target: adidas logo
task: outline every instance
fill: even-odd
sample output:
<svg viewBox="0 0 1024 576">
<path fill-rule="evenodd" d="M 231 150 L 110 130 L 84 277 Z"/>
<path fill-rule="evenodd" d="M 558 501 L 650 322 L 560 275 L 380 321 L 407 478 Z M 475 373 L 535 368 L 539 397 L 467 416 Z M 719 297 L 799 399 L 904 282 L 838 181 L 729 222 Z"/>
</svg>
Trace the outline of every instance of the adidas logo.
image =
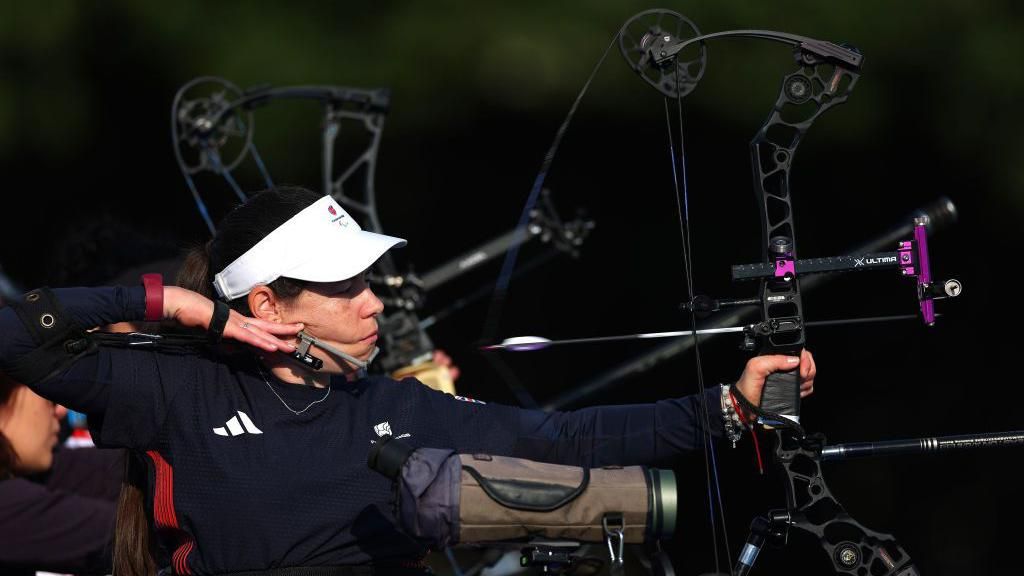
<svg viewBox="0 0 1024 576">
<path fill-rule="evenodd" d="M 217 435 L 222 436 L 237 436 L 247 432 L 251 434 L 262 434 L 262 431 L 255 426 L 247 414 L 241 411 L 237 411 L 237 415 L 227 421 L 225 427 L 219 427 L 213 428 L 213 432 Z"/>
</svg>

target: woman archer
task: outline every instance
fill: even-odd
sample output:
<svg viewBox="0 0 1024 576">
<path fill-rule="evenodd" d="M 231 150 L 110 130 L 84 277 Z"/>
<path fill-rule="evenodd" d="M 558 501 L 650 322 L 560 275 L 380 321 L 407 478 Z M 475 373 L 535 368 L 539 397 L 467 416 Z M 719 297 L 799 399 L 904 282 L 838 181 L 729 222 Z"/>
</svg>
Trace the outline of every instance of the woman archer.
<svg viewBox="0 0 1024 576">
<path fill-rule="evenodd" d="M 362 230 L 332 198 L 299 188 L 278 187 L 255 195 L 224 218 L 213 241 L 187 258 L 183 287 L 161 286 L 149 279 L 139 287 L 71 288 L 33 291 L 21 302 L 0 310 L 0 368 L 48 399 L 87 414 L 98 445 L 129 448 L 144 463 L 145 495 L 119 511 L 118 543 L 115 574 L 152 573 L 149 549 L 139 538 L 139 521 L 149 516 L 174 574 L 299 574 L 304 569 L 319 569 L 316 574 L 422 573 L 423 548 L 396 528 L 390 482 L 365 466 L 367 451 L 385 429 L 414 447 L 436 447 L 584 466 L 659 464 L 702 445 L 701 399 L 695 395 L 648 404 L 594 407 L 571 412 L 549 412 L 463 401 L 408 380 L 367 375 L 364 369 L 376 353 L 377 319 L 383 307 L 367 283 L 365 271 L 388 250 L 406 241 Z M 95 346 L 84 331 L 95 326 L 142 319 L 172 321 L 236 344 L 188 350 Z M 799 367 L 804 396 L 812 392 L 816 368 L 806 350 L 802 357 L 764 356 L 749 360 L 736 387 L 756 405 L 767 374 Z M 716 411 L 710 421 L 711 435 L 722 436 L 728 397 L 717 386 L 704 394 Z M 50 327 L 38 324 L 48 314 Z"/>
</svg>

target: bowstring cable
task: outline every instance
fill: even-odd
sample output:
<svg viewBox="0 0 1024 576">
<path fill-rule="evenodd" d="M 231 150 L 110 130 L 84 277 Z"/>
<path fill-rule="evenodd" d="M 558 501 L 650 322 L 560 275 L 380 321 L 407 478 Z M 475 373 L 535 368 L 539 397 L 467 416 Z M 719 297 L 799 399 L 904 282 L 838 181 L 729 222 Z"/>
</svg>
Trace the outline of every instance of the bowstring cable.
<svg viewBox="0 0 1024 576">
<path fill-rule="evenodd" d="M 616 41 L 626 28 L 625 23 L 611 40 L 577 96 L 567 115 L 560 126 L 545 156 L 516 226 L 516 236 L 522 238 L 526 234 L 530 216 L 537 203 L 540 193 L 563 137 L 576 112 L 581 101 Z M 516 243 L 506 254 L 492 296 L 484 324 L 481 341 L 487 342 L 495 339 L 508 289 L 513 274 L 521 243 Z M 487 354 L 486 358 L 521 405 L 530 408 L 537 408 L 539 405 L 524 385 L 516 379 L 507 365 L 499 356 Z"/>
<path fill-rule="evenodd" d="M 535 206 L 562 139 L 577 110 L 582 99 L 617 40 L 626 28 L 625 23 L 611 40 L 583 86 L 558 130 L 544 158 L 516 227 L 517 235 L 521 236 L 525 234 L 531 213 Z M 502 309 L 518 253 L 520 244 L 516 244 L 506 253 L 498 279 L 496 283 L 484 326 L 482 341 L 492 341 L 497 332 Z"/>
<path fill-rule="evenodd" d="M 686 253 L 692 269 L 692 259 L 690 233 L 687 175 L 687 168 L 683 143 L 683 129 L 682 98 L 678 88 L 679 82 L 678 72 L 676 76 L 677 92 L 676 102 L 678 119 L 680 146 L 680 161 L 682 169 L 682 176 L 686 224 Z M 716 456 L 716 445 L 710 435 L 710 429 L 706 427 L 705 434 L 709 443 L 710 452 L 715 491 L 717 497 L 721 526 L 721 531 L 726 554 L 726 562 L 731 565 L 731 554 L 719 480 Z M 700 388 L 704 390 L 703 373 L 698 338 L 695 311 L 691 305 L 690 310 L 692 327 L 694 331 L 694 347 Z M 710 417 L 706 396 L 701 395 L 704 413 L 705 423 L 709 423 Z M 692 275 L 687 277 L 689 295 L 693 297 Z"/>
<path fill-rule="evenodd" d="M 692 277 L 692 254 L 690 248 L 688 192 L 684 142 L 682 136 L 681 114 L 680 113 L 679 138 L 680 151 L 677 157 L 672 132 L 671 115 L 669 109 L 669 98 L 664 98 L 664 105 L 673 183 L 673 195 L 676 200 L 678 221 L 683 251 L 684 276 L 691 299 L 693 294 Z M 697 372 L 697 393 L 702 419 L 702 443 L 705 465 L 706 495 L 708 506 L 708 518 L 711 525 L 712 540 L 716 573 L 720 573 L 720 565 L 717 523 L 715 509 L 715 501 L 721 502 L 713 440 L 710 435 L 710 415 L 707 404 L 700 359 L 698 336 L 694 333 L 694 343 Z M 696 318 L 691 309 L 691 329 L 696 330 Z M 680 99 L 677 75 L 676 80 L 677 105 Z"/>
<path fill-rule="evenodd" d="M 718 508 L 722 529 L 722 542 L 725 548 L 725 557 L 729 570 L 732 571 L 732 553 L 729 548 L 729 533 L 725 521 L 725 507 L 722 502 L 722 488 L 718 476 L 718 464 L 715 448 L 715 442 L 711 435 L 711 415 L 708 406 L 700 354 L 700 339 L 696 331 L 697 327 L 696 316 L 693 306 L 690 306 L 690 325 L 694 331 L 693 336 L 693 354 L 696 360 L 697 380 L 700 390 L 700 405 L 703 412 L 703 422 L 705 422 L 705 436 L 708 452 L 711 457 L 711 470 L 714 475 L 715 496 L 718 501 Z M 683 139 L 683 97 L 679 81 L 679 70 L 677 65 L 675 78 L 676 82 L 676 110 L 679 128 L 679 162 L 682 174 L 683 208 L 686 221 L 684 251 L 689 270 L 686 276 L 687 292 L 693 298 L 693 244 L 690 238 L 690 212 L 689 191 L 686 164 L 686 151 Z M 717 546 L 715 551 L 717 562 L 718 550 Z M 711 530 L 715 529 L 714 522 Z"/>
</svg>

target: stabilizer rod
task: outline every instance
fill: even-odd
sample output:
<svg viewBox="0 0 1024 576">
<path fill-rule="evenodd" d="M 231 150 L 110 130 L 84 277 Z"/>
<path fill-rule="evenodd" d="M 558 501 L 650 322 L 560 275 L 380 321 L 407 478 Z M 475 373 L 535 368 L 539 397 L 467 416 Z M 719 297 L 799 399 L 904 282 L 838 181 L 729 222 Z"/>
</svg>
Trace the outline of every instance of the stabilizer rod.
<svg viewBox="0 0 1024 576">
<path fill-rule="evenodd" d="M 821 456 L 822 461 L 833 461 L 860 457 L 896 455 L 929 452 L 941 452 L 985 448 L 1024 445 L 1024 431 L 1005 432 L 938 437 L 930 437 L 885 441 L 840 444 L 824 447 Z"/>
</svg>

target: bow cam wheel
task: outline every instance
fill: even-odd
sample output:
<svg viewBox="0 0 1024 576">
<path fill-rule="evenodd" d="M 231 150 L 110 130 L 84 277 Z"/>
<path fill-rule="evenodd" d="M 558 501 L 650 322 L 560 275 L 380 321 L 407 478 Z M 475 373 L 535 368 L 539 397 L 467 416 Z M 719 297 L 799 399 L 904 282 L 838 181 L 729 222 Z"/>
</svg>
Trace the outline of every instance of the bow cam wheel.
<svg viewBox="0 0 1024 576">
<path fill-rule="evenodd" d="M 655 61 L 653 50 L 700 36 L 700 32 L 693 22 L 677 12 L 660 9 L 653 9 L 636 14 L 625 24 L 619 38 L 620 51 L 630 67 L 646 82 L 668 98 L 682 98 L 694 89 L 704 72 L 707 59 L 707 50 L 703 41 L 683 50 L 665 65 L 658 65 Z"/>
</svg>

